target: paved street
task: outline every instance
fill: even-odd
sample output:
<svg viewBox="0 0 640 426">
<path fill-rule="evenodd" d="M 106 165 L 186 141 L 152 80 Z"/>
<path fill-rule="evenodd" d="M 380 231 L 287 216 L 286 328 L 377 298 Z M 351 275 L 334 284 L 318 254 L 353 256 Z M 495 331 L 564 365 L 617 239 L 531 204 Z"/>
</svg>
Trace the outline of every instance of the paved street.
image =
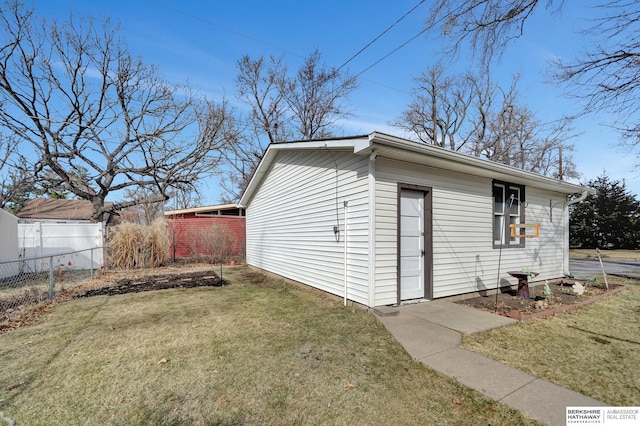
<svg viewBox="0 0 640 426">
<path fill-rule="evenodd" d="M 602 270 L 598 260 L 584 260 L 570 259 L 570 271 L 574 276 L 579 277 L 592 274 L 602 274 Z M 607 261 L 603 261 L 606 274 L 635 274 L 640 276 L 640 262 L 634 261 L 617 262 Z"/>
</svg>

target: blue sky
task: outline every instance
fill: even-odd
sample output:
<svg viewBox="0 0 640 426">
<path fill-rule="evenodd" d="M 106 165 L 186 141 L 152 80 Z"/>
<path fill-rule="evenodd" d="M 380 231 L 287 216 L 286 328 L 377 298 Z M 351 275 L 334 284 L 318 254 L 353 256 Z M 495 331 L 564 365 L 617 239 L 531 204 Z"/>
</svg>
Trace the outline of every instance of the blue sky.
<svg viewBox="0 0 640 426">
<path fill-rule="evenodd" d="M 109 0 L 33 0 L 37 14 L 63 20 L 70 14 L 107 18 L 121 25 L 121 33 L 133 54 L 141 56 L 147 64 L 157 65 L 165 78 L 175 82 L 189 81 L 191 85 L 214 100 L 224 97 L 233 102 L 235 96 L 236 61 L 246 53 L 252 57 L 285 54 L 285 63 L 294 70 L 313 49 L 319 49 L 327 65 L 339 66 L 417 4 L 420 0 L 326 0 L 321 2 L 280 0 L 265 1 L 253 0 L 206 1 L 202 0 Z M 494 76 L 507 86 L 513 73 L 522 72 L 520 87 L 522 99 L 545 122 L 578 112 L 579 104 L 563 95 L 564 89 L 545 83 L 549 60 L 556 58 L 573 58 L 592 42 L 577 32 L 592 11 L 587 6 L 594 1 L 582 2 L 567 2 L 561 15 L 553 16 L 542 13 L 533 16 L 525 28 L 525 36 L 513 43 L 494 67 Z M 341 123 L 345 135 L 365 134 L 376 130 L 404 136 L 397 130 L 387 124 L 398 118 L 409 102 L 412 79 L 436 62 L 441 45 L 436 36 L 425 33 L 360 76 L 359 87 L 348 100 L 352 117 Z M 609 118 L 604 115 L 583 117 L 575 122 L 575 130 L 580 133 L 573 141 L 575 148 L 574 158 L 583 181 L 595 178 L 604 171 L 613 179 L 626 181 L 628 190 L 640 195 L 640 171 L 634 165 L 640 161 L 634 151 L 630 153 L 618 147 L 618 134 L 602 124 Z M 430 1 L 428 0 L 347 66 L 351 74 L 358 74 L 423 30 Z M 202 204 L 217 204 L 219 195 L 212 184 L 203 194 Z M 464 71 L 469 65 L 468 55 L 460 55 L 452 66 Z"/>
</svg>

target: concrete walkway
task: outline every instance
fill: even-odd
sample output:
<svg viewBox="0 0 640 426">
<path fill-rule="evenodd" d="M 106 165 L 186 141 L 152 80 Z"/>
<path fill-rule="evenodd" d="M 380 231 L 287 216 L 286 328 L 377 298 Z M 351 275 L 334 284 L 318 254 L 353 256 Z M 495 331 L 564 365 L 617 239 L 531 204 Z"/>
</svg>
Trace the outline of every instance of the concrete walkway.
<svg viewBox="0 0 640 426">
<path fill-rule="evenodd" d="M 382 323 L 403 346 L 413 358 L 471 388 L 491 398 L 518 410 L 530 417 L 552 426 L 565 425 L 567 406 L 607 406 L 607 404 L 554 384 L 468 350 L 461 347 L 461 333 L 473 333 L 512 324 L 514 320 L 450 302 L 440 301 L 432 301 L 393 308 L 374 309 L 374 312 Z"/>
</svg>

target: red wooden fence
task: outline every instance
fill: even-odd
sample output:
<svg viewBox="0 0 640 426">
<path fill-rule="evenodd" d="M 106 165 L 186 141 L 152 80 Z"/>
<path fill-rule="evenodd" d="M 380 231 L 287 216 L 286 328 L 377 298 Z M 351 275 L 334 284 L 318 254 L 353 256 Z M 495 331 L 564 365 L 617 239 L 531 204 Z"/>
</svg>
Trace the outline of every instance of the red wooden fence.
<svg viewBox="0 0 640 426">
<path fill-rule="evenodd" d="M 190 216 L 169 218 L 169 228 L 171 243 L 171 256 L 177 258 L 185 258 L 203 256 L 244 258 L 246 233 L 245 217 L 235 216 L 220 216 L 202 217 Z"/>
</svg>

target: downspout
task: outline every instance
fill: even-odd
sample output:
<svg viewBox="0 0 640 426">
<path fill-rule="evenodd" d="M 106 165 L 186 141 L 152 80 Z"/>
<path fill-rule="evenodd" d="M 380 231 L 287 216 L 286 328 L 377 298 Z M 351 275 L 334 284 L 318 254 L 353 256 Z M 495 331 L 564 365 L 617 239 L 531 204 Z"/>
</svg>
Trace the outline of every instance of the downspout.
<svg viewBox="0 0 640 426">
<path fill-rule="evenodd" d="M 348 294 L 348 234 L 348 201 L 344 201 L 344 306 L 348 305 L 347 304 Z"/>
<path fill-rule="evenodd" d="M 563 211 L 564 230 L 564 234 L 563 265 L 563 272 L 564 276 L 571 276 L 570 272 L 569 263 L 569 206 L 584 201 L 588 196 L 590 191 L 586 190 L 577 198 L 566 202 Z"/>
<path fill-rule="evenodd" d="M 378 153 L 372 152 L 369 158 L 368 167 L 368 192 L 369 198 L 368 202 L 369 208 L 369 225 L 368 234 L 369 238 L 368 243 L 368 272 L 369 294 L 368 306 L 373 308 L 375 297 L 376 269 L 375 268 L 376 246 L 375 242 L 376 236 L 376 172 L 375 161 Z"/>
<path fill-rule="evenodd" d="M 566 203 L 567 207 L 570 205 L 576 204 L 585 200 L 589 194 L 589 191 L 584 191 L 579 197 L 573 200 L 571 200 Z"/>
</svg>

